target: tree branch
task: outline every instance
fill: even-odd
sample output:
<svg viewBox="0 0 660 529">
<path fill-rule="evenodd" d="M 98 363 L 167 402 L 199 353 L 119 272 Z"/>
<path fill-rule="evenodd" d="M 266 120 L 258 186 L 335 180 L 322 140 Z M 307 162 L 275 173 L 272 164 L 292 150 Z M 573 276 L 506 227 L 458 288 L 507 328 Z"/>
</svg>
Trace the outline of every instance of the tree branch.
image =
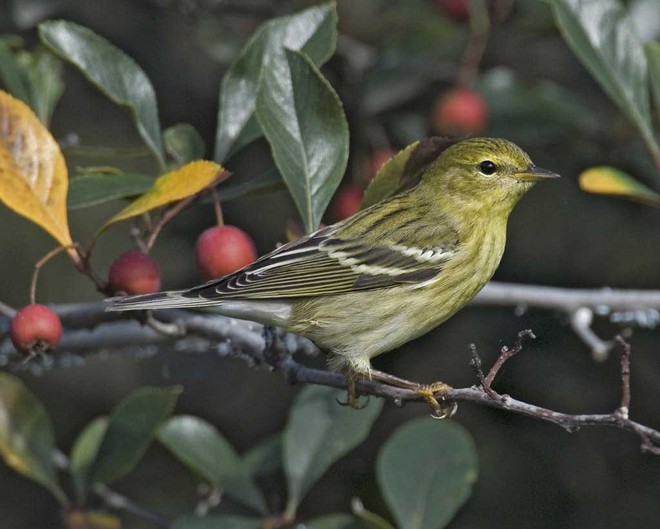
<svg viewBox="0 0 660 529">
<path fill-rule="evenodd" d="M 472 302 L 473 305 L 484 306 L 514 306 L 526 308 L 530 307 L 562 311 L 570 314 L 581 307 L 591 308 L 599 315 L 610 315 L 617 312 L 654 311 L 660 310 L 660 290 L 637 290 L 615 289 L 605 287 L 598 289 L 579 289 L 533 285 L 524 285 L 511 283 L 489 282 Z"/>
<path fill-rule="evenodd" d="M 313 354 L 319 351 L 309 340 L 280 331 L 271 347 L 264 336 L 264 327 L 256 323 L 231 319 L 217 315 L 179 310 L 162 310 L 146 316 L 144 312 L 106 312 L 104 302 L 55 306 L 67 330 L 61 343 L 60 350 L 83 354 L 120 347 L 176 342 L 179 350 L 191 351 L 215 349 L 219 355 L 242 358 L 254 365 L 264 365 L 280 371 L 290 384 L 311 383 L 346 389 L 346 380 L 342 374 L 308 367 L 293 358 L 294 353 Z M 473 364 L 480 386 L 452 389 L 436 396 L 447 402 L 472 402 L 554 423 L 571 432 L 583 426 L 611 426 L 635 433 L 642 441 L 642 449 L 660 455 L 660 432 L 629 419 L 630 391 L 630 346 L 619 336 L 612 342 L 621 350 L 621 369 L 622 397 L 620 407 L 612 413 L 571 415 L 526 403 L 496 392 L 491 386 L 502 365 L 522 349 L 522 338 L 534 336 L 530 331 L 524 331 L 513 348 L 504 348 L 487 376 L 481 370 L 481 359 L 473 347 Z M 606 289 L 592 290 L 491 283 L 472 302 L 472 306 L 520 306 L 559 310 L 572 315 L 584 307 L 598 314 L 615 314 L 619 311 L 657 311 L 660 307 L 660 291 L 639 291 Z M 389 399 L 399 406 L 409 401 L 422 401 L 424 397 L 413 391 L 396 388 L 372 381 L 361 381 L 357 386 L 359 393 Z M 8 329 L 10 318 L 0 315 L 0 335 Z M 0 355 L 13 351 L 8 339 L 0 347 Z"/>
</svg>

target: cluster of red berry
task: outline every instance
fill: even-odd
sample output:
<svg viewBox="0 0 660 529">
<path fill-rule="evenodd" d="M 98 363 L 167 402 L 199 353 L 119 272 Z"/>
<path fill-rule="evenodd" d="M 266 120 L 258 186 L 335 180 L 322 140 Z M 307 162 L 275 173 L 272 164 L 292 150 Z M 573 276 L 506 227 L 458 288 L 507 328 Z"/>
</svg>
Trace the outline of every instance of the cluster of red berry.
<svg viewBox="0 0 660 529">
<path fill-rule="evenodd" d="M 196 262 L 200 275 L 206 280 L 229 274 L 253 262 L 257 257 L 255 245 L 250 236 L 239 228 L 229 225 L 210 227 L 199 236 L 196 246 Z M 31 304 L 18 311 L 11 321 L 10 334 L 13 343 L 17 350 L 28 355 L 33 355 L 48 352 L 58 344 L 62 335 L 62 324 L 58 315 L 49 307 L 39 304 Z M 115 293 L 124 292 L 128 294 L 146 294 L 159 291 L 161 286 L 161 273 L 158 265 L 154 258 L 148 254 L 137 250 L 130 250 L 117 257 L 110 267 L 108 277 L 109 289 Z"/>
</svg>

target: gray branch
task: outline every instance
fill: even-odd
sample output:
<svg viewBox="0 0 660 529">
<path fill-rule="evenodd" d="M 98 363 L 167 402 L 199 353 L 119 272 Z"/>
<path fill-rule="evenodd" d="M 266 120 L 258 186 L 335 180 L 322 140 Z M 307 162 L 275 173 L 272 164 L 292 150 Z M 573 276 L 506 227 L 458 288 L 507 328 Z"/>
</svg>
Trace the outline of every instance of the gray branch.
<svg viewBox="0 0 660 529">
<path fill-rule="evenodd" d="M 346 388 L 346 380 L 341 374 L 308 367 L 294 359 L 294 353 L 315 354 L 318 350 L 310 341 L 289 333 L 279 332 L 272 342 L 266 339 L 263 326 L 256 323 L 231 319 L 219 315 L 178 310 L 158 311 L 149 316 L 139 312 L 105 312 L 105 304 L 101 302 L 54 306 L 67 330 L 60 345 L 59 349 L 79 355 L 124 347 L 134 350 L 137 345 L 156 345 L 175 342 L 178 350 L 188 352 L 213 348 L 222 356 L 240 357 L 256 365 L 265 365 L 280 371 L 291 384 L 310 383 L 340 388 Z M 657 314 L 660 307 L 660 291 L 643 291 L 604 289 L 592 290 L 491 283 L 472 301 L 471 306 L 518 306 L 557 310 L 571 315 L 571 324 L 577 333 L 589 328 L 594 314 L 602 315 L 645 311 Z M 660 432 L 631 420 L 627 416 L 628 402 L 623 398 L 621 408 L 610 414 L 569 415 L 530 404 L 494 392 L 490 385 L 500 366 L 513 355 L 507 349 L 486 378 L 481 374 L 479 386 L 452 389 L 437 397 L 448 402 L 471 402 L 551 422 L 571 431 L 583 426 L 612 426 L 635 433 L 642 441 L 642 449 L 660 454 Z M 408 401 L 422 401 L 423 397 L 413 391 L 400 389 L 372 381 L 362 381 L 357 385 L 360 393 L 389 399 L 399 406 Z M 8 339 L 0 345 L 0 355 L 12 354 L 13 349 Z M 0 315 L 0 336 L 8 329 L 9 317 Z M 629 368 L 622 384 L 629 401 Z M 586 337 L 598 346 L 596 334 L 585 333 Z M 608 342 L 608 348 L 623 341 Z"/>
<path fill-rule="evenodd" d="M 634 290 L 603 288 L 599 289 L 578 289 L 533 285 L 524 285 L 509 283 L 489 282 L 473 301 L 473 305 L 519 306 L 564 311 L 570 313 L 582 307 L 590 308 L 600 314 L 607 314 L 617 312 L 652 311 L 660 311 L 660 290 Z"/>
</svg>

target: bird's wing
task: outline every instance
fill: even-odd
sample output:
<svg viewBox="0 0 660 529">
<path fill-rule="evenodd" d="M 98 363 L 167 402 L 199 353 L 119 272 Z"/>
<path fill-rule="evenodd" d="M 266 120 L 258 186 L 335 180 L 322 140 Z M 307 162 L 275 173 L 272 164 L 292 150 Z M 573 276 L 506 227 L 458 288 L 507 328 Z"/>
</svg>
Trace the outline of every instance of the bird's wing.
<svg viewBox="0 0 660 529">
<path fill-rule="evenodd" d="M 235 273 L 194 288 L 182 294 L 184 297 L 212 299 L 217 298 L 263 299 L 309 297 L 337 294 L 427 281 L 439 274 L 444 264 L 453 254 L 456 248 L 454 243 L 448 243 L 443 247 L 414 247 L 401 244 L 366 245 L 359 240 L 343 236 L 334 225 L 285 245 Z"/>
</svg>

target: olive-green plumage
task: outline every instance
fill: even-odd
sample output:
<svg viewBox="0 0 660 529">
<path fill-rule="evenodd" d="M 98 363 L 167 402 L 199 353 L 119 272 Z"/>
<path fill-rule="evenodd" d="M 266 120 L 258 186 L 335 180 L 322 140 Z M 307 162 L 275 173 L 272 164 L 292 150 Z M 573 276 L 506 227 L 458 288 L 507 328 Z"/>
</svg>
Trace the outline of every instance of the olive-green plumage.
<svg viewBox="0 0 660 529">
<path fill-rule="evenodd" d="M 526 153 L 512 143 L 501 139 L 476 138 L 460 141 L 448 147 L 426 167 L 418 183 L 413 187 L 368 208 L 345 220 L 281 247 L 240 271 L 189 290 L 130 297 L 115 302 L 109 310 L 129 310 L 174 307 L 211 307 L 223 314 L 283 327 L 309 338 L 331 354 L 331 362 L 336 367 L 344 367 L 361 376 L 369 376 L 370 359 L 425 333 L 451 316 L 472 299 L 493 275 L 504 251 L 507 219 L 518 200 L 539 180 L 558 175 L 534 166 Z"/>
</svg>

